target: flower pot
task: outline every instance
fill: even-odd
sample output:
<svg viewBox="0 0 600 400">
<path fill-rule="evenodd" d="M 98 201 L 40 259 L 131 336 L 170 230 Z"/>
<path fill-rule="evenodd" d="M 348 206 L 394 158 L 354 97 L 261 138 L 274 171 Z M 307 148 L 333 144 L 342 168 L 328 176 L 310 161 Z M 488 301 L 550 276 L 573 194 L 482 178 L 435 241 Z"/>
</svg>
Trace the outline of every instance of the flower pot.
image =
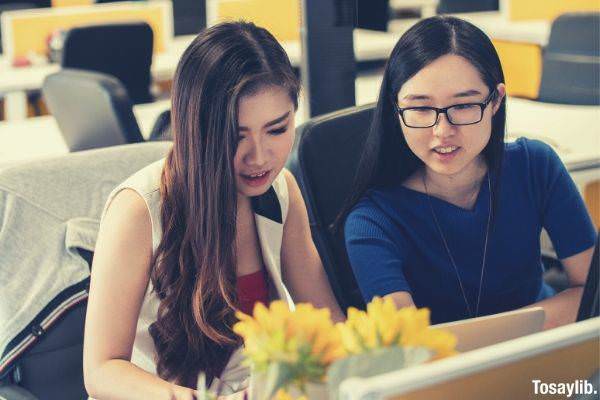
<svg viewBox="0 0 600 400">
<path fill-rule="evenodd" d="M 303 393 L 301 389 L 297 385 L 293 384 L 283 388 L 293 399 L 297 399 L 303 396 L 310 400 L 328 400 L 328 394 L 327 385 L 324 383 L 318 383 L 310 382 L 304 385 L 305 392 Z M 267 386 L 267 376 L 263 373 L 253 373 L 250 380 L 249 395 L 249 400 L 272 400 L 270 399 L 266 399 L 266 393 L 264 393 Z"/>
<path fill-rule="evenodd" d="M 314 383 L 310 382 L 305 385 L 305 392 L 303 393 L 297 386 L 293 385 L 288 388 L 287 392 L 295 399 L 296 399 L 302 396 L 306 397 L 309 400 L 328 400 L 328 394 L 327 385 L 323 383 Z"/>
</svg>

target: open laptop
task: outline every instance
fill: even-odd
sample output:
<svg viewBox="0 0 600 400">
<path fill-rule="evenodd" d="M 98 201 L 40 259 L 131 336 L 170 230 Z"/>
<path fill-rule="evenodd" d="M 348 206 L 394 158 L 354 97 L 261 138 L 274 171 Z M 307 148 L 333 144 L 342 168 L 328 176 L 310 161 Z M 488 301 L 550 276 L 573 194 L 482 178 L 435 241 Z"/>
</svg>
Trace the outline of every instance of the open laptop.
<svg viewBox="0 0 600 400">
<path fill-rule="evenodd" d="M 522 309 L 486 316 L 441 324 L 436 325 L 432 327 L 446 330 L 454 334 L 458 338 L 457 350 L 463 352 L 502 342 L 535 333 L 541 331 L 545 320 L 545 311 L 540 307 Z M 600 261 L 600 232 L 596 243 L 577 317 L 577 321 L 598 317 L 600 313 L 600 287 L 599 283 L 600 275 L 599 269 Z"/>
<path fill-rule="evenodd" d="M 600 316 L 600 302 L 599 283 L 600 275 L 599 270 L 600 256 L 599 252 L 600 240 L 600 232 L 598 234 L 594 251 L 582 297 L 577 318 L 577 321 L 580 321 L 591 318 Z"/>
<path fill-rule="evenodd" d="M 456 350 L 460 352 L 464 352 L 506 341 L 514 339 L 541 331 L 545 320 L 545 311 L 540 307 L 532 307 L 485 316 L 441 324 L 433 325 L 432 328 L 437 329 L 443 329 L 452 333 L 457 337 L 457 343 Z"/>
</svg>

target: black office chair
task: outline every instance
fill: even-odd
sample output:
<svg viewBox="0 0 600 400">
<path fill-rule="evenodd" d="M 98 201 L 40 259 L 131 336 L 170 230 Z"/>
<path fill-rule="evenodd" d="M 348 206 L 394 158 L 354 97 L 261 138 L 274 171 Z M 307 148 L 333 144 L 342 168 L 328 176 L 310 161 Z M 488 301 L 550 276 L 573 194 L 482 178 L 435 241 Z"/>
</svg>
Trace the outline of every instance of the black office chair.
<svg viewBox="0 0 600 400">
<path fill-rule="evenodd" d="M 549 41 L 543 55 L 542 76 L 538 100 L 545 102 L 584 105 L 600 105 L 600 13 L 568 13 L 560 16 L 553 22 Z"/>
<path fill-rule="evenodd" d="M 19 293 L 25 301 L 36 295 L 48 277 L 43 275 L 44 271 L 55 271 L 63 268 L 69 271 L 85 271 L 92 261 L 95 238 L 73 227 L 82 220 L 97 224 L 107 197 L 111 190 L 136 171 L 165 156 L 172 145 L 168 142 L 134 144 L 69 154 L 60 157 L 17 164 L 0 169 L 0 231 L 12 233 L 0 236 L 0 271 L 16 274 L 23 273 L 25 264 L 30 266 L 35 259 L 39 274 L 26 277 L 31 283 L 32 293 Z M 43 400 L 88 399 L 83 383 L 82 354 L 83 336 L 89 278 L 73 285 L 69 284 L 34 316 L 30 323 L 17 334 L 4 349 L 0 349 L 0 399 L 19 400 L 39 399 Z M 39 228 L 41 213 L 52 215 L 53 224 Z M 10 235 L 27 241 L 21 246 L 7 246 Z M 2 287 L 2 298 L 19 298 Z M 71 250 L 75 250 L 75 257 L 56 257 L 55 255 L 71 254 Z M 56 259 L 65 260 L 57 268 Z M 82 259 L 77 258 L 77 250 Z"/>
<path fill-rule="evenodd" d="M 42 91 L 49 110 L 55 118 L 67 145 L 70 151 L 77 151 L 144 141 L 134 114 L 131 102 L 125 89 L 117 79 L 108 75 L 87 71 L 64 69 L 56 73 L 48 76 L 43 83 Z"/>
<path fill-rule="evenodd" d="M 334 235 L 330 227 L 353 188 L 354 179 L 374 109 L 374 104 L 347 109 L 317 117 L 297 128 L 298 140 L 287 166 L 297 179 L 307 206 L 313 239 L 320 255 L 334 293 L 343 310 L 350 306 L 364 308 L 364 302 L 360 293 L 347 257 L 342 231 Z"/>
<path fill-rule="evenodd" d="M 127 23 L 82 26 L 70 29 L 65 36 L 62 52 L 62 59 L 61 64 L 63 68 L 71 68 L 95 71 L 111 75 L 121 81 L 134 104 L 152 102 L 153 98 L 150 92 L 151 76 L 151 66 L 153 50 L 153 32 L 150 26 L 144 22 L 133 22 Z"/>
<path fill-rule="evenodd" d="M 438 14 L 458 13 L 472 12 L 489 11 L 494 11 L 499 9 L 499 0 L 439 0 L 437 11 Z"/>
</svg>

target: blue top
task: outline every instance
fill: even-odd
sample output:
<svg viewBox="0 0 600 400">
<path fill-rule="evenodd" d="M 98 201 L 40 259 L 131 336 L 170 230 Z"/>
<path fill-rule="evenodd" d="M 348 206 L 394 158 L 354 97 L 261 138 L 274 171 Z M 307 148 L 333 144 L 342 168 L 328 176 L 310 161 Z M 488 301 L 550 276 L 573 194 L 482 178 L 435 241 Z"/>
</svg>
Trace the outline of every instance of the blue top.
<svg viewBox="0 0 600 400">
<path fill-rule="evenodd" d="M 574 183 L 556 153 L 546 143 L 522 138 L 506 146 L 497 199 L 497 210 L 490 229 L 487 257 L 479 307 L 479 316 L 515 309 L 535 302 L 553 294 L 543 283 L 540 244 L 541 228 L 545 228 L 549 234 L 559 258 L 563 259 L 592 247 L 595 242 L 596 232 L 583 201 Z M 346 249 L 359 286 L 366 303 L 376 295 L 381 296 L 398 291 L 405 291 L 411 294 L 416 306 L 430 308 L 432 323 L 457 320 L 470 317 L 455 272 L 434 221 L 426 194 L 398 185 L 392 188 L 368 191 L 347 218 L 345 226 Z M 451 253 L 455 261 L 470 307 L 474 312 L 478 294 L 489 205 L 489 190 L 485 179 L 472 210 L 467 210 L 431 196 L 432 204 Z M 491 176 L 492 189 L 497 178 Z"/>
</svg>

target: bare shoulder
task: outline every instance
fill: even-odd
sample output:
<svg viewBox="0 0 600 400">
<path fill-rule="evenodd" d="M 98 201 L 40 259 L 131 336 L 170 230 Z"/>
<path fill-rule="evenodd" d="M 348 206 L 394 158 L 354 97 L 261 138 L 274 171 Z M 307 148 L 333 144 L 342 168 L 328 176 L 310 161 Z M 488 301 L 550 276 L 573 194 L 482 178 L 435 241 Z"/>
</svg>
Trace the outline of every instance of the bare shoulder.
<svg viewBox="0 0 600 400">
<path fill-rule="evenodd" d="M 288 190 L 290 205 L 290 210 L 298 206 L 299 203 L 304 208 L 304 201 L 302 196 L 301 191 L 295 178 L 291 172 L 285 168 L 282 171 L 286 180 Z"/>
<path fill-rule="evenodd" d="M 109 205 L 101 223 L 94 259 L 94 265 L 104 263 L 107 259 L 111 259 L 110 265 L 122 264 L 127 259 L 130 263 L 133 259 L 146 261 L 151 257 L 152 249 L 152 226 L 148 209 L 144 200 L 138 193 L 130 189 L 125 189 L 117 193 Z M 113 260 L 121 260 L 116 262 Z"/>
<path fill-rule="evenodd" d="M 143 198 L 135 191 L 131 189 L 124 189 L 117 193 L 109 205 L 101 224 L 107 227 L 117 228 L 120 230 L 128 231 L 132 230 L 136 231 L 148 229 L 148 232 L 151 232 L 152 224 L 150 221 L 150 214 Z"/>
</svg>

